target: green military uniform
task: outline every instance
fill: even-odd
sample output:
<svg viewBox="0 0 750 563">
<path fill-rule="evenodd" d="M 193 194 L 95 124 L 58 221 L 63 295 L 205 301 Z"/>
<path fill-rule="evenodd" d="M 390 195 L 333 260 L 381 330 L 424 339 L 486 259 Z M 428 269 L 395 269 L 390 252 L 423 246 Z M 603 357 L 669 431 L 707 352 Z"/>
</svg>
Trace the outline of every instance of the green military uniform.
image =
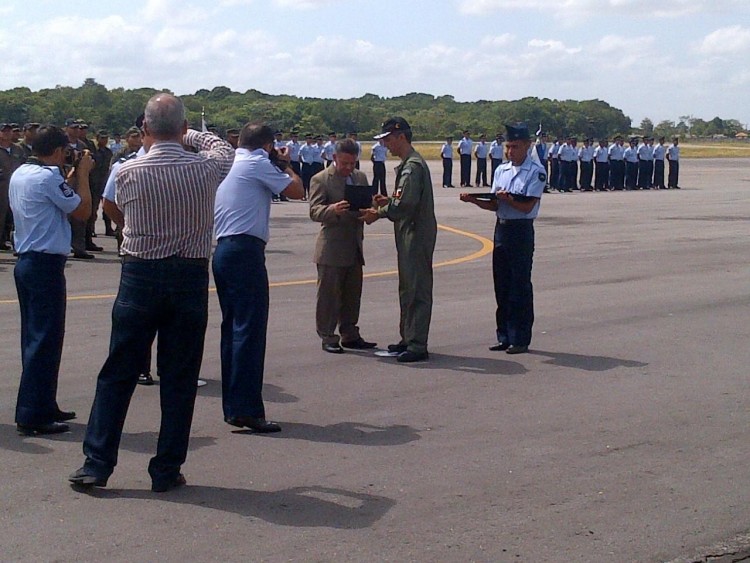
<svg viewBox="0 0 750 563">
<path fill-rule="evenodd" d="M 378 209 L 379 216 L 388 218 L 393 222 L 398 260 L 401 344 L 406 345 L 409 352 L 426 353 L 429 328 L 431 318 L 433 281 L 432 260 L 436 240 L 437 226 L 434 210 L 433 190 L 428 165 L 419 153 L 413 150 L 396 169 L 396 188 L 388 204 Z"/>
</svg>

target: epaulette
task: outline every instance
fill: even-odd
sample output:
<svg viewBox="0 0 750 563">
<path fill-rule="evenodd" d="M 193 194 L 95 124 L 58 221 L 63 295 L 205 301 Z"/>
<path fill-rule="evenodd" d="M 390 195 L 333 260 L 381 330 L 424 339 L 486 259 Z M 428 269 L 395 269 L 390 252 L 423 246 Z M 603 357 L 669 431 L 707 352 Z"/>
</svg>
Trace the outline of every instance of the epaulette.
<svg viewBox="0 0 750 563">
<path fill-rule="evenodd" d="M 119 158 L 116 162 L 121 164 L 127 161 L 136 157 L 137 156 L 137 152 L 132 152 Z"/>
</svg>

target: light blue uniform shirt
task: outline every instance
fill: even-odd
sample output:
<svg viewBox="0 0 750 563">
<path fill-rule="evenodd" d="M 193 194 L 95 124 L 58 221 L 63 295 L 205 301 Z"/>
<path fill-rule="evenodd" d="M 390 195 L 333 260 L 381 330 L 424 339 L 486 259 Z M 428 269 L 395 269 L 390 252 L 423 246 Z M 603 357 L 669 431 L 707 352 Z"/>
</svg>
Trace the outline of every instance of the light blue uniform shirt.
<svg viewBox="0 0 750 563">
<path fill-rule="evenodd" d="M 312 164 L 315 160 L 315 156 L 316 150 L 319 155 L 320 150 L 316 144 L 309 144 L 305 143 L 305 144 L 301 146 L 299 153 L 299 158 L 301 163 Z"/>
<path fill-rule="evenodd" d="M 322 145 L 316 144 L 312 146 L 315 146 L 317 150 L 318 151 L 313 154 L 313 162 L 322 164 L 323 162 L 324 164 L 324 156 L 323 158 L 324 146 Z"/>
<path fill-rule="evenodd" d="M 680 150 L 678 145 L 672 144 L 668 147 L 667 151 L 669 156 L 669 160 L 672 161 L 679 161 L 680 154 Z"/>
<path fill-rule="evenodd" d="M 444 143 L 441 148 L 441 154 L 442 158 L 446 158 L 451 159 L 453 158 L 453 148 L 452 144 Z"/>
<path fill-rule="evenodd" d="M 662 144 L 658 144 L 653 147 L 653 156 L 654 160 L 664 160 L 665 158 L 665 154 L 666 150 L 664 146 Z"/>
<path fill-rule="evenodd" d="M 265 150 L 261 149 L 249 150 L 239 147 L 235 153 L 235 159 L 230 171 L 217 190 L 215 202 L 215 234 L 217 239 L 228 236 L 241 234 L 254 236 L 266 242 L 269 238 L 269 220 L 272 197 L 281 193 L 291 182 L 290 176 L 282 172 L 271 163 Z"/>
<path fill-rule="evenodd" d="M 610 159 L 613 160 L 623 160 L 624 158 L 625 147 L 616 143 L 610 146 L 608 150 Z"/>
<path fill-rule="evenodd" d="M 511 162 L 504 163 L 498 167 L 493 178 L 492 193 L 506 191 L 512 194 L 541 198 L 547 181 L 546 173 L 543 167 L 528 156 L 520 166 L 514 167 Z M 529 213 L 524 213 L 514 208 L 507 202 L 498 200 L 498 207 L 496 214 L 499 219 L 533 219 L 537 217 L 540 205 L 539 200 Z"/>
<path fill-rule="evenodd" d="M 461 155 L 471 155 L 474 142 L 469 137 L 463 137 L 458 143 L 457 149 Z"/>
<path fill-rule="evenodd" d="M 475 154 L 477 158 L 487 158 L 488 153 L 489 149 L 489 145 L 485 142 L 480 141 L 476 145 L 475 150 Z"/>
<path fill-rule="evenodd" d="M 497 160 L 501 160 L 503 157 L 503 141 L 493 140 L 490 146 L 489 153 L 491 158 Z"/>
<path fill-rule="evenodd" d="M 644 144 L 640 144 L 637 150 L 637 154 L 640 160 L 648 161 L 652 161 L 654 157 L 653 156 L 653 149 L 650 145 Z"/>
<path fill-rule="evenodd" d="M 27 163 L 20 166 L 13 174 L 10 180 L 9 191 L 10 206 L 12 210 L 15 224 L 14 246 L 19 255 L 26 252 L 39 252 L 67 256 L 71 249 L 71 229 L 67 215 L 73 211 L 80 205 L 81 199 L 65 181 L 59 169 L 54 166 L 44 166 L 32 163 Z"/>
<path fill-rule="evenodd" d="M 337 141 L 333 141 L 329 140 L 323 146 L 323 150 L 325 159 L 329 161 L 333 161 L 333 156 L 335 152 L 335 148 Z"/>
<path fill-rule="evenodd" d="M 387 148 L 379 143 L 375 143 L 372 147 L 373 162 L 385 162 L 387 157 Z"/>
<path fill-rule="evenodd" d="M 128 158 L 122 157 L 112 164 L 106 185 L 102 195 L 103 198 L 111 202 L 115 203 L 116 187 L 115 179 L 117 172 L 124 162 L 142 155 L 146 153 L 144 147 L 141 147 L 136 154 L 136 156 Z"/>
<path fill-rule="evenodd" d="M 299 153 L 301 146 L 299 142 L 290 140 L 286 145 L 288 149 L 291 162 L 299 162 Z"/>
</svg>

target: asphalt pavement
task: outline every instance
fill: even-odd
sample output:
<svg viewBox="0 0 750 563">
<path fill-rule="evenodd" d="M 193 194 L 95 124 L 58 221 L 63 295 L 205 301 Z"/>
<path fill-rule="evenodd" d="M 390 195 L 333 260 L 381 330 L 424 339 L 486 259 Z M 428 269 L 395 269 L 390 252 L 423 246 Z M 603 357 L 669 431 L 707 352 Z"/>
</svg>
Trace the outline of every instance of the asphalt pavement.
<svg viewBox="0 0 750 563">
<path fill-rule="evenodd" d="M 431 162 L 439 224 L 429 362 L 405 365 L 364 352 L 324 354 L 314 329 L 315 269 L 311 258 L 317 229 L 301 201 L 273 205 L 267 261 L 272 287 L 264 395 L 268 417 L 284 427 L 278 435 L 253 435 L 229 426 L 222 419 L 219 353 L 220 310 L 212 292 L 202 375 L 209 385 L 199 389 L 188 460 L 183 468 L 189 486 L 164 494 L 152 494 L 146 467 L 155 450 L 159 420 L 159 386 L 137 388 L 131 404 L 117 467 L 106 488 L 87 494 L 71 490 L 65 478 L 82 463 L 81 442 L 93 397 L 96 376 L 107 355 L 111 308 L 120 275 L 114 239 L 98 236 L 105 249 L 94 261 L 69 260 L 66 270 L 68 294 L 67 328 L 58 395 L 61 408 L 79 413 L 70 433 L 51 437 L 18 437 L 13 416 L 20 369 L 19 322 L 10 253 L 0 254 L 0 468 L 0 558 L 5 561 L 580 561 L 592 562 L 704 561 L 709 555 L 747 550 L 750 527 L 750 382 L 750 167 L 745 159 L 683 161 L 680 190 L 545 195 L 536 228 L 534 273 L 536 319 L 530 354 L 513 356 L 487 350 L 494 340 L 494 305 L 490 257 L 494 215 L 458 200 L 459 189 L 440 189 L 440 164 Z M 365 229 L 366 264 L 360 327 L 365 338 L 385 345 L 398 341 L 398 307 L 394 241 L 390 224 L 381 220 Z"/>
</svg>

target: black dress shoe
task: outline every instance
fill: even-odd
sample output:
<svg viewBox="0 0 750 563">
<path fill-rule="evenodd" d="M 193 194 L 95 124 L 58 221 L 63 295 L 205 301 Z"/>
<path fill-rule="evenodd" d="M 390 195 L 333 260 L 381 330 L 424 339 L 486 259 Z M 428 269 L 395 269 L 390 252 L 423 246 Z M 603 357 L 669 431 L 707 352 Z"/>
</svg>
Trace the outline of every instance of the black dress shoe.
<svg viewBox="0 0 750 563">
<path fill-rule="evenodd" d="M 25 436 L 48 435 L 68 432 L 70 428 L 68 424 L 57 422 L 53 422 L 45 424 L 29 425 L 17 423 L 17 429 L 18 433 Z"/>
<path fill-rule="evenodd" d="M 378 345 L 375 343 L 366 341 L 361 337 L 356 340 L 347 342 L 342 341 L 341 346 L 345 348 L 356 349 L 360 350 L 371 349 L 375 348 Z"/>
<path fill-rule="evenodd" d="M 340 344 L 329 344 L 323 343 L 322 346 L 322 350 L 329 353 L 340 354 L 344 353 L 344 351 Z"/>
<path fill-rule="evenodd" d="M 507 355 L 508 354 L 518 354 L 527 353 L 529 349 L 528 346 L 510 345 L 506 350 Z"/>
<path fill-rule="evenodd" d="M 503 342 L 498 342 L 498 343 L 489 347 L 490 352 L 491 351 L 504 351 L 506 350 L 511 346 L 507 343 Z"/>
<path fill-rule="evenodd" d="M 115 231 L 111 229 L 106 229 L 105 232 L 105 236 L 115 236 Z"/>
<path fill-rule="evenodd" d="M 149 373 L 142 373 L 144 374 L 139 374 L 137 383 L 140 385 L 149 386 L 154 385 L 154 380 L 151 374 Z"/>
<path fill-rule="evenodd" d="M 63 411 L 59 409 L 55 412 L 54 417 L 55 422 L 65 422 L 76 418 L 76 413 L 72 411 Z"/>
<path fill-rule="evenodd" d="M 240 428 L 245 427 L 249 428 L 257 433 L 272 433 L 281 431 L 281 427 L 277 422 L 268 421 L 264 418 L 259 418 L 248 416 L 241 416 L 237 417 L 225 417 L 225 422 L 229 424 Z"/>
<path fill-rule="evenodd" d="M 88 251 L 94 251 L 98 252 L 103 251 L 103 247 L 97 245 L 92 242 L 90 242 L 86 244 L 85 249 Z"/>
<path fill-rule="evenodd" d="M 403 363 L 409 363 L 427 360 L 429 356 L 428 352 L 415 352 L 407 350 L 397 356 L 397 361 Z"/>
<path fill-rule="evenodd" d="M 96 258 L 93 256 L 95 255 L 90 254 L 87 252 L 74 252 L 73 257 L 73 258 L 78 259 L 82 259 L 87 260 Z"/>
<path fill-rule="evenodd" d="M 394 344 L 388 345 L 388 352 L 394 353 L 395 352 L 402 353 L 406 351 L 407 349 L 407 345 L 405 344 L 397 343 L 399 344 Z"/>
<path fill-rule="evenodd" d="M 83 467 L 82 467 L 70 475 L 68 479 L 71 484 L 74 488 L 80 488 L 84 489 L 94 487 L 105 487 L 107 484 L 107 478 L 101 478 L 91 474 Z"/>
<path fill-rule="evenodd" d="M 187 483 L 186 478 L 181 473 L 172 479 L 164 481 L 153 481 L 151 488 L 152 492 L 157 492 L 161 493 L 186 485 Z"/>
</svg>

